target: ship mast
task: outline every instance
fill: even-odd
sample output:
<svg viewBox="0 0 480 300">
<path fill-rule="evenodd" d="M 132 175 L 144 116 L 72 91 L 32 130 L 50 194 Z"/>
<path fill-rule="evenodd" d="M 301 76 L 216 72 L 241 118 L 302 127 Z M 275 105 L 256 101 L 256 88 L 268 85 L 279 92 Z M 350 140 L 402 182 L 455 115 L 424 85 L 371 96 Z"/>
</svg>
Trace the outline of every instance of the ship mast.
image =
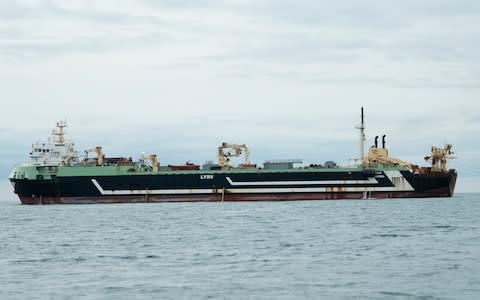
<svg viewBox="0 0 480 300">
<path fill-rule="evenodd" d="M 364 163 L 365 159 L 365 131 L 364 114 L 364 109 L 362 105 L 361 110 L 361 121 L 360 125 L 356 127 L 356 128 L 360 130 L 360 154 L 359 158 L 361 161 L 361 163 Z"/>
<path fill-rule="evenodd" d="M 56 127 L 58 128 L 58 132 L 57 130 L 54 130 L 52 134 L 54 135 L 55 139 L 55 143 L 61 145 L 65 144 L 64 133 L 64 129 L 67 125 L 66 126 L 66 122 L 62 121 L 58 122 L 57 121 Z"/>
</svg>

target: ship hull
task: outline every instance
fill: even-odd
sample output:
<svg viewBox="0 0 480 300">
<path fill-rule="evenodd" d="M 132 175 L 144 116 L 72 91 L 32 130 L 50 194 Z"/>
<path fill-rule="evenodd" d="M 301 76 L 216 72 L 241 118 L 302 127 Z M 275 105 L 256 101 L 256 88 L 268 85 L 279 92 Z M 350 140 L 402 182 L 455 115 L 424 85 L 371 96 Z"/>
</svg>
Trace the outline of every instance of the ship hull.
<svg viewBox="0 0 480 300">
<path fill-rule="evenodd" d="M 385 171 L 360 170 L 305 172 L 226 172 L 210 174 L 201 171 L 173 174 L 137 174 L 118 176 L 59 176 L 46 180 L 11 179 L 14 189 L 23 204 L 82 204 L 105 203 L 146 203 L 169 202 L 211 202 L 234 201 L 282 201 L 371 199 L 451 197 L 454 191 L 457 175 L 455 171 L 421 174 L 413 174 L 408 171 L 390 170 Z"/>
</svg>

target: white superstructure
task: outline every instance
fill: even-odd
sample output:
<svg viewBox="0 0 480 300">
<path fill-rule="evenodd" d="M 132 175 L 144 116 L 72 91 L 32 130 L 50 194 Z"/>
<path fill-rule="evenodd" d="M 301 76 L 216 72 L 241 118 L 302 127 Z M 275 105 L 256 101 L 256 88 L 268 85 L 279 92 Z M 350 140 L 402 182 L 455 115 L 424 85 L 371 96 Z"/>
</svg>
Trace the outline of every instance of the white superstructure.
<svg viewBox="0 0 480 300">
<path fill-rule="evenodd" d="M 64 128 L 67 127 L 66 122 L 62 121 L 56 123 L 57 129 L 52 131 L 53 141 L 49 138 L 47 143 L 38 142 L 32 145 L 32 150 L 30 154 L 32 164 L 38 166 L 47 166 L 70 165 L 78 163 L 78 152 L 74 150 L 74 143 L 68 142 L 65 141 L 65 135 Z"/>
</svg>

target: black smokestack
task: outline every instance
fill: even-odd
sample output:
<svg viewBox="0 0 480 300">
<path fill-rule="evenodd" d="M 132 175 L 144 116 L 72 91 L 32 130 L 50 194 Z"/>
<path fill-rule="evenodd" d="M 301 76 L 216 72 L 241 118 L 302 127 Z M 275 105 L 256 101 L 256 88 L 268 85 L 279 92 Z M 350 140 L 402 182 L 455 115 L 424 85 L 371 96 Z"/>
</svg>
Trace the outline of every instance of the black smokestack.
<svg viewBox="0 0 480 300">
<path fill-rule="evenodd" d="M 386 135 L 383 135 L 382 138 L 382 148 L 385 148 L 386 144 L 386 140 L 385 142 Z"/>
<path fill-rule="evenodd" d="M 379 136 L 376 136 L 375 139 L 375 144 L 374 148 L 378 148 L 378 140 Z"/>
</svg>

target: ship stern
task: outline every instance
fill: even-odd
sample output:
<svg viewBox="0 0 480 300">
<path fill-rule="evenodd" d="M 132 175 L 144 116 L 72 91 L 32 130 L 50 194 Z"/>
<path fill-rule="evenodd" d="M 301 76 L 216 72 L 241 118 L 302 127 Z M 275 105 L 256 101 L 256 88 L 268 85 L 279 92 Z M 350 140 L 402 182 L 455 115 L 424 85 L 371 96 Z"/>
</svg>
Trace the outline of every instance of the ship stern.
<svg viewBox="0 0 480 300">
<path fill-rule="evenodd" d="M 449 195 L 447 196 L 451 197 L 453 196 L 456 184 L 457 177 L 457 173 L 455 169 L 451 169 L 450 171 L 449 169 Z"/>
</svg>

